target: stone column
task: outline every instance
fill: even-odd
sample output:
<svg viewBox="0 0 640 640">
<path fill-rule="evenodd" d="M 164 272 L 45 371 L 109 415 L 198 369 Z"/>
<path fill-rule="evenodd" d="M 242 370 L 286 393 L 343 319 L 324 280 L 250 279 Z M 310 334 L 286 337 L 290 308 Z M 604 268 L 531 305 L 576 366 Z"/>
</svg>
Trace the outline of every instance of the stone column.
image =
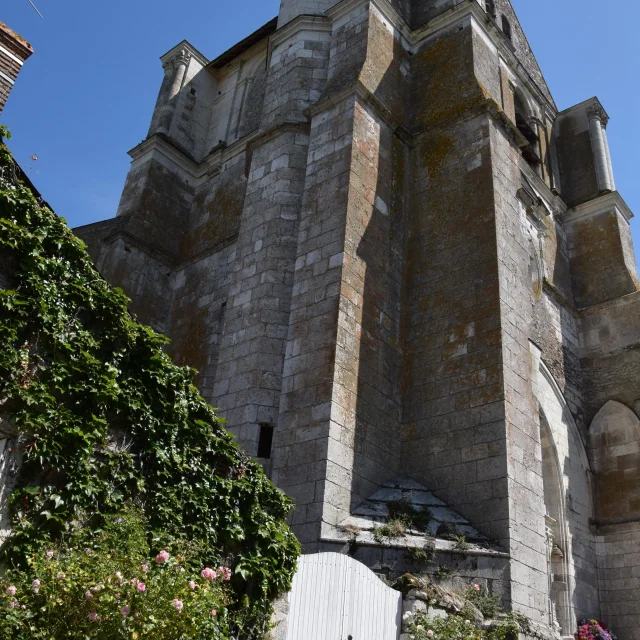
<svg viewBox="0 0 640 640">
<path fill-rule="evenodd" d="M 607 164 L 611 186 L 611 190 L 615 191 L 616 189 L 613 171 L 610 151 L 606 129 L 606 124 L 603 124 L 603 135 L 604 139 L 607 162 Z"/>
<path fill-rule="evenodd" d="M 148 138 L 157 132 L 162 114 L 162 110 L 167 100 L 167 96 L 172 83 L 173 60 L 163 62 L 164 77 L 159 91 L 150 126 L 148 133 Z"/>
<path fill-rule="evenodd" d="M 177 101 L 184 79 L 191 55 L 186 49 L 181 49 L 175 56 L 165 63 L 173 66 L 173 75 L 166 101 L 161 109 L 156 132 L 169 135 L 173 118 L 176 108 Z"/>
<path fill-rule="evenodd" d="M 612 191 L 614 190 L 611 172 L 609 155 L 607 149 L 607 145 L 605 128 L 608 121 L 608 117 L 602 108 L 598 105 L 593 105 L 587 111 L 596 171 L 599 191 Z"/>
</svg>

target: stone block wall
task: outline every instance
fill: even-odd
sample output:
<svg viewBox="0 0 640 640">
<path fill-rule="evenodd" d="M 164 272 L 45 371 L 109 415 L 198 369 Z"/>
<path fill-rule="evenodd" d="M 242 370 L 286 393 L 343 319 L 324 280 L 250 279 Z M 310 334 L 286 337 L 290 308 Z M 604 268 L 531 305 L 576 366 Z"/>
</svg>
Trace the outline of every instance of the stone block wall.
<svg viewBox="0 0 640 640">
<path fill-rule="evenodd" d="M 580 308 L 588 307 L 638 291 L 640 287 L 631 237 L 629 219 L 610 201 L 615 194 L 604 196 L 588 204 L 602 203 L 597 209 L 586 212 L 582 206 L 571 210 L 568 222 L 569 242 L 573 288 L 576 305 Z"/>
<path fill-rule="evenodd" d="M 219 356 L 225 319 L 225 315 L 231 281 L 231 271 L 236 259 L 236 243 L 230 243 L 194 261 L 175 271 L 170 278 L 171 296 L 170 336 L 172 340 L 167 350 L 177 364 L 190 366 L 196 368 L 198 372 L 196 383 L 204 397 L 215 407 L 215 383 L 218 367 L 229 367 L 230 363 Z"/>
<path fill-rule="evenodd" d="M 160 256 L 154 256 L 129 235 L 117 234 L 115 236 L 103 238 L 99 253 L 91 253 L 99 272 L 112 284 L 121 288 L 131 300 L 130 310 L 142 322 L 150 325 L 160 332 L 171 335 L 170 317 L 171 313 L 171 283 L 172 267 Z M 77 230 L 80 239 L 84 237 L 85 227 Z"/>
<path fill-rule="evenodd" d="M 293 517 L 296 533 L 307 549 L 313 550 L 320 537 L 321 523 L 325 517 L 337 525 L 339 510 L 349 507 L 351 478 L 343 473 L 344 465 L 336 464 L 337 455 L 329 450 L 342 447 L 341 440 L 330 438 L 332 426 L 342 424 L 337 405 L 354 402 L 356 378 L 345 380 L 337 376 L 335 363 L 342 266 L 345 261 L 344 250 L 345 216 L 348 202 L 355 103 L 354 98 L 344 101 L 312 118 L 308 162 L 300 222 L 287 343 L 284 363 L 281 401 L 273 464 L 273 481 L 296 499 L 298 507 Z M 342 382 L 345 388 L 342 392 L 337 386 Z"/>
<path fill-rule="evenodd" d="M 516 146 L 502 127 L 493 126 L 491 131 L 493 174 L 495 194 L 497 242 L 498 248 L 505 410 L 510 532 L 509 548 L 512 558 L 511 572 L 512 604 L 536 622 L 544 620 L 548 597 L 548 580 L 546 568 L 546 539 L 544 525 L 544 494 L 540 447 L 540 428 L 530 380 L 530 355 L 528 343 L 532 324 L 533 289 L 529 273 L 530 248 L 514 187 L 519 181 L 519 154 Z"/>
<path fill-rule="evenodd" d="M 410 474 L 460 511 L 487 535 L 504 540 L 508 539 L 508 525 L 501 339 L 495 220 L 488 116 L 479 114 L 474 117 L 462 118 L 421 138 L 413 153 L 413 181 L 412 216 L 408 240 L 407 325 L 403 386 L 405 440 L 403 458 Z"/>
<path fill-rule="evenodd" d="M 289 318 L 298 233 L 298 219 L 307 161 L 308 135 L 303 128 L 295 128 L 263 141 L 253 149 L 243 213 L 230 278 L 229 296 L 224 321 L 224 331 L 220 343 L 219 361 L 228 365 L 217 369 L 213 401 L 224 413 L 228 427 L 251 456 L 257 454 L 261 423 L 276 426 L 279 406 L 284 349 Z"/>
<path fill-rule="evenodd" d="M 640 526 L 637 522 L 618 526 L 598 538 L 597 549 L 602 616 L 616 633 L 619 640 L 637 640 L 640 623 L 640 615 L 637 604 L 640 599 Z"/>
<path fill-rule="evenodd" d="M 636 414 L 640 416 L 640 350 L 637 346 L 640 342 L 640 328 L 637 320 L 640 314 L 640 293 L 634 293 L 612 301 L 601 304 L 582 311 L 580 321 L 581 362 L 585 377 L 585 411 L 588 424 L 608 400 L 615 400 L 635 410 Z"/>
</svg>

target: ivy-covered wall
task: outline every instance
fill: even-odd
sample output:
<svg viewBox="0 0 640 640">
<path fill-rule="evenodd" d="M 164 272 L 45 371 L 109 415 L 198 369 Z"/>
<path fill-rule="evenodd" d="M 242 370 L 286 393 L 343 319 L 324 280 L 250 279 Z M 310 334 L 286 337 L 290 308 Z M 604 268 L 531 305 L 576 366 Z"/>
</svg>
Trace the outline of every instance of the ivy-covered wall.
<svg viewBox="0 0 640 640">
<path fill-rule="evenodd" d="M 246 629 L 263 630 L 271 611 L 271 600 L 289 589 L 300 547 L 285 522 L 292 504 L 267 478 L 259 465 L 246 456 L 193 385 L 194 370 L 174 365 L 164 351 L 167 339 L 133 319 L 127 311 L 128 300 L 121 291 L 110 286 L 95 270 L 82 242 L 23 182 L 5 145 L 0 148 L 0 265 L 11 265 L 0 290 L 0 426 L 23 460 L 16 487 L 10 498 L 12 533 L 1 549 L 2 563 L 19 567 L 25 555 L 61 536 L 78 512 L 90 512 L 98 523 L 133 500 L 142 505 L 149 522 L 149 538 L 198 541 L 204 562 L 224 562 L 233 569 L 234 608 Z"/>
</svg>

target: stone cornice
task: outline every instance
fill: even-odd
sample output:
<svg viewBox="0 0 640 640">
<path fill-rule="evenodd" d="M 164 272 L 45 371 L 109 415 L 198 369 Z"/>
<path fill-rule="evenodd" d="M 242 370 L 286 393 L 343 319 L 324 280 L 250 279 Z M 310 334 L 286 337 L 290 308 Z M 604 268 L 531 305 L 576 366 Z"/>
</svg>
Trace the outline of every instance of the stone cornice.
<svg viewBox="0 0 640 640">
<path fill-rule="evenodd" d="M 570 114 L 573 112 L 584 110 L 588 113 L 592 111 L 597 117 L 604 118 L 608 123 L 609 117 L 599 99 L 595 96 L 562 111 L 557 115 L 562 116 Z M 605 124 L 604 120 L 602 124 Z"/>
<path fill-rule="evenodd" d="M 157 153 L 190 176 L 195 182 L 203 179 L 212 177 L 221 171 L 221 167 L 238 155 L 246 152 L 248 146 L 262 134 L 257 130 L 232 143 L 227 147 L 220 147 L 208 155 L 199 163 L 176 145 L 172 140 L 161 134 L 154 134 L 128 152 L 134 162 L 143 162 L 145 158 L 150 158 L 153 154 Z"/>
<path fill-rule="evenodd" d="M 198 171 L 199 166 L 197 162 L 180 149 L 170 140 L 166 136 L 156 133 L 145 140 L 128 152 L 134 163 L 152 152 L 158 152 L 165 156 L 180 168 L 195 177 Z"/>
<path fill-rule="evenodd" d="M 301 15 L 288 23 L 273 34 L 269 40 L 269 47 L 267 59 L 270 61 L 272 53 L 277 47 L 285 43 L 294 36 L 303 31 L 312 31 L 326 34 L 330 37 L 332 29 L 331 21 L 327 17 L 321 16 Z"/>
<path fill-rule="evenodd" d="M 571 225 L 597 215 L 609 212 L 615 212 L 623 216 L 628 224 L 634 215 L 619 193 L 616 190 L 602 195 L 587 202 L 581 204 L 568 210 L 566 216 L 566 225 Z"/>
<path fill-rule="evenodd" d="M 629 305 L 637 305 L 640 310 L 640 291 L 636 291 L 620 297 L 609 300 L 587 307 L 579 309 L 580 316 L 588 316 L 601 313 L 607 311 Z"/>
<path fill-rule="evenodd" d="M 190 56 L 197 60 L 202 66 L 206 66 L 209 64 L 209 60 L 198 50 L 185 39 L 159 58 L 163 65 L 177 56 L 183 55 L 183 51 Z"/>
<path fill-rule="evenodd" d="M 596 97 L 593 102 L 588 106 L 586 110 L 588 118 L 591 119 L 595 118 L 601 121 L 602 125 L 606 128 L 607 125 L 610 119 L 607 113 L 602 105 Z"/>
<path fill-rule="evenodd" d="M 315 104 L 305 109 L 304 113 L 310 119 L 322 112 L 333 107 L 350 98 L 358 98 L 365 104 L 373 108 L 378 116 L 405 142 L 409 142 L 411 138 L 411 134 L 404 126 L 384 104 L 380 99 L 361 83 L 360 79 L 356 79 L 344 88 L 324 96 Z"/>
</svg>

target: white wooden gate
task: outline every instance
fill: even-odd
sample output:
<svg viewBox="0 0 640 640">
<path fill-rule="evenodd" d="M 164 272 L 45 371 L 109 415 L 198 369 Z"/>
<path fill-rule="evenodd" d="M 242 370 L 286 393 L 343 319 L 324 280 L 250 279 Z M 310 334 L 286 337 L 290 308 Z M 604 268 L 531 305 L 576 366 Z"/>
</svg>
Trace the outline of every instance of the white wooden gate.
<svg viewBox="0 0 640 640">
<path fill-rule="evenodd" d="M 401 624 L 402 595 L 385 585 L 374 573 L 361 563 L 345 555 L 334 553 L 301 556 L 289 599 L 290 604 L 287 636 L 287 640 L 398 640 Z"/>
</svg>

